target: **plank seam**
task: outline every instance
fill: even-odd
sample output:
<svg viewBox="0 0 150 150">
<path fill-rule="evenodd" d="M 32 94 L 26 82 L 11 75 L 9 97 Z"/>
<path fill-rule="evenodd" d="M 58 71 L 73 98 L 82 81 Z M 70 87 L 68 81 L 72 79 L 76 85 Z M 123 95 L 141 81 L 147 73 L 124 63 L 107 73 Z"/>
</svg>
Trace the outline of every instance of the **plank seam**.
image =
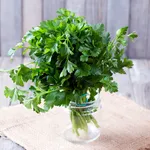
<svg viewBox="0 0 150 150">
<path fill-rule="evenodd" d="M 130 33 L 131 32 L 130 27 L 131 13 L 131 0 L 129 0 L 129 6 L 128 19 L 128 25 L 129 29 L 128 32 Z M 129 45 L 129 41 L 130 43 L 129 39 L 128 42 L 127 49 L 125 53 L 128 58 L 129 56 L 129 48 L 130 50 Z"/>
<path fill-rule="evenodd" d="M 21 35 L 20 40 L 22 40 L 23 34 L 24 23 L 23 14 L 23 8 L 24 10 L 23 4 L 23 0 L 21 0 Z M 21 57 L 20 55 L 21 59 L 21 64 L 22 62 L 23 56 L 22 51 L 23 53 L 23 49 L 21 49 Z"/>
<path fill-rule="evenodd" d="M 41 11 L 42 9 L 41 16 L 41 20 L 44 21 L 44 0 L 41 0 Z"/>
<path fill-rule="evenodd" d="M 107 29 L 107 19 L 108 7 L 108 0 L 105 0 L 105 6 L 106 4 L 105 9 L 104 14 L 105 12 L 104 18 L 105 16 L 104 20 L 106 31 Z"/>
</svg>

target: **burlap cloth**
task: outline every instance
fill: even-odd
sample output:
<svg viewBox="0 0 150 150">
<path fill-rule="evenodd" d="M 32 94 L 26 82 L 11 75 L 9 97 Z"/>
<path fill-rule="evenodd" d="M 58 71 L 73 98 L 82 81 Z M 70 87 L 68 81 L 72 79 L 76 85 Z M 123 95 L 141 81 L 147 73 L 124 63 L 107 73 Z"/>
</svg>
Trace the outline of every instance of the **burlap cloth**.
<svg viewBox="0 0 150 150">
<path fill-rule="evenodd" d="M 100 112 L 103 114 L 99 114 L 99 119 L 101 123 L 101 135 L 99 139 L 92 143 L 84 145 L 78 145 L 70 143 L 63 139 L 62 132 L 69 123 L 69 115 L 67 111 L 63 108 L 55 108 L 49 112 L 44 114 L 37 114 L 31 111 L 26 109 L 23 105 L 19 105 L 7 108 L 2 108 L 0 111 L 0 132 L 6 136 L 13 141 L 17 143 L 23 147 L 28 150 L 150 150 L 150 110 L 147 110 L 139 106 L 132 101 L 120 96 L 103 92 L 101 95 L 102 104 L 103 108 Z"/>
</svg>

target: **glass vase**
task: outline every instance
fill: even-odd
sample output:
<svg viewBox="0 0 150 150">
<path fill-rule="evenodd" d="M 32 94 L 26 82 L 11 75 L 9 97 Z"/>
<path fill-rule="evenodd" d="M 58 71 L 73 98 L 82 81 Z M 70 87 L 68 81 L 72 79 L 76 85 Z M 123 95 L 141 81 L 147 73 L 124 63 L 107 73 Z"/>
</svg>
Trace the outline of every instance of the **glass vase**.
<svg viewBox="0 0 150 150">
<path fill-rule="evenodd" d="M 96 100 L 80 104 L 78 104 L 74 102 L 70 102 L 69 111 L 70 109 L 70 115 L 71 125 L 67 127 L 67 128 L 64 132 L 64 138 L 69 141 L 73 143 L 77 143 L 82 144 L 91 142 L 97 139 L 100 135 L 100 128 L 98 116 L 99 117 L 101 116 L 97 115 L 96 115 L 100 109 L 101 108 L 99 95 L 98 94 Z"/>
</svg>

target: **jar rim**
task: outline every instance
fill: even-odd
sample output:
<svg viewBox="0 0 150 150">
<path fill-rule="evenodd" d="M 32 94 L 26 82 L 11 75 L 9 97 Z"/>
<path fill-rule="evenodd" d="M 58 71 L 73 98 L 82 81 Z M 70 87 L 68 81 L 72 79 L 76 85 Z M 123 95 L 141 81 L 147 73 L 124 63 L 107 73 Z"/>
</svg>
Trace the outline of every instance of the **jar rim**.
<svg viewBox="0 0 150 150">
<path fill-rule="evenodd" d="M 70 105 L 69 103 L 70 108 L 87 108 L 97 106 L 101 105 L 100 104 L 100 99 L 98 99 L 96 100 L 87 102 L 80 104 L 75 103 L 77 102 L 70 101 Z"/>
</svg>

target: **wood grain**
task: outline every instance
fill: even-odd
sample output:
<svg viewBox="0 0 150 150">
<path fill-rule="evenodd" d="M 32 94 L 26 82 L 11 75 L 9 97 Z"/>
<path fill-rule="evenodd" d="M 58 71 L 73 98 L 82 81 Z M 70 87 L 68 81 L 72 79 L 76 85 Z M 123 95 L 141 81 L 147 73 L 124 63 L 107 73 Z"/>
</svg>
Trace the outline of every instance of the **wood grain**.
<svg viewBox="0 0 150 150">
<path fill-rule="evenodd" d="M 86 0 L 85 3 L 85 17 L 90 24 L 100 23 L 104 23 L 106 26 L 106 15 L 107 11 L 106 13 L 107 9 L 107 0 L 92 0 L 92 1 L 90 0 Z"/>
<path fill-rule="evenodd" d="M 129 18 L 130 0 L 108 0 L 107 5 L 108 5 L 107 14 L 107 30 L 111 33 L 112 37 L 114 37 L 116 32 L 118 28 L 125 26 L 128 26 L 129 22 Z"/>
<path fill-rule="evenodd" d="M 0 0 L 0 12 L 1 10 L 0 17 L 0 56 L 7 56 L 8 50 L 21 40 L 23 34 L 34 26 L 37 26 L 41 20 L 53 19 L 57 16 L 56 11 L 60 8 L 66 8 L 77 13 L 77 15 L 85 16 L 87 20 L 90 24 L 97 23 L 105 23 L 106 28 L 111 33 L 113 38 L 117 29 L 123 26 L 129 26 L 129 32 L 136 31 L 139 36 L 135 43 L 130 42 L 128 47 L 127 54 L 130 58 L 137 58 L 135 59 L 142 58 L 149 59 L 150 57 L 150 1 L 146 0 L 140 1 L 142 0 L 8 0 Z M 16 56 L 22 56 L 21 51 L 17 51 Z"/>
<path fill-rule="evenodd" d="M 23 0 L 23 34 L 25 34 L 28 30 L 32 29 L 32 27 L 38 26 L 42 20 L 42 0 Z M 27 56 L 28 56 L 28 52 L 27 54 L 24 55 Z"/>
<path fill-rule="evenodd" d="M 137 31 L 137 32 L 139 36 L 135 43 L 131 43 L 130 41 L 128 51 L 128 56 L 131 58 L 150 58 L 148 54 L 147 56 L 147 52 L 149 52 L 150 54 L 150 49 L 148 49 L 148 34 L 149 12 L 150 6 L 149 8 L 150 1 L 148 0 L 144 0 L 142 3 L 141 0 L 131 0 L 131 4 L 130 8 L 133 8 L 131 9 L 130 10 L 130 25 L 129 23 L 130 28 L 130 32 L 133 31 Z"/>
<path fill-rule="evenodd" d="M 83 16 L 85 15 L 85 1 L 87 0 L 67 0 L 66 4 L 66 8 L 74 12 L 78 15 Z"/>
<path fill-rule="evenodd" d="M 64 8 L 65 6 L 65 0 L 44 0 L 43 3 L 44 1 L 43 6 L 43 19 L 46 20 L 55 18 L 57 16 L 56 11 L 60 8 Z"/>
<path fill-rule="evenodd" d="M 40 21 L 41 23 L 42 17 L 42 0 L 24 0 L 23 3 L 23 33 L 25 34 L 28 30 L 32 29 L 32 27 L 39 25 Z"/>
<path fill-rule="evenodd" d="M 1 42 L 0 40 L 1 46 L 1 56 L 7 56 L 8 50 L 16 45 L 16 43 L 20 42 L 22 35 L 22 12 L 21 8 L 22 2 L 21 0 L 1 0 L 0 11 L 1 9 L 0 17 L 1 37 Z M 21 51 L 17 51 L 16 54 L 16 56 L 21 56 Z"/>
<path fill-rule="evenodd" d="M 131 81 L 130 72 L 129 74 L 129 69 L 125 69 L 126 73 L 127 74 L 116 74 L 114 75 L 114 79 L 118 84 L 118 93 L 116 94 L 122 95 L 129 98 L 130 99 L 134 100 L 135 98 L 133 90 L 133 86 Z"/>
<path fill-rule="evenodd" d="M 6 73 L 0 73 L 0 107 L 9 106 L 10 104 L 10 100 L 8 99 L 4 96 L 4 92 L 5 86 L 7 86 L 11 88 L 15 87 L 14 86 L 14 84 L 13 84 L 11 79 L 10 79 L 8 74 Z M 0 69 L 9 69 L 14 68 L 19 65 L 22 61 L 22 58 L 21 57 L 17 57 L 13 59 L 15 60 L 11 62 L 9 57 L 1 57 L 0 60 Z M 14 104 L 18 104 L 18 102 L 14 102 L 16 103 L 12 103 Z"/>
<path fill-rule="evenodd" d="M 136 103 L 137 103 L 145 107 L 150 109 L 150 61 L 146 60 L 133 60 L 134 64 L 133 69 L 130 70 L 130 74 L 131 80 L 133 86 L 133 90 L 135 97 L 135 99 Z"/>
</svg>

